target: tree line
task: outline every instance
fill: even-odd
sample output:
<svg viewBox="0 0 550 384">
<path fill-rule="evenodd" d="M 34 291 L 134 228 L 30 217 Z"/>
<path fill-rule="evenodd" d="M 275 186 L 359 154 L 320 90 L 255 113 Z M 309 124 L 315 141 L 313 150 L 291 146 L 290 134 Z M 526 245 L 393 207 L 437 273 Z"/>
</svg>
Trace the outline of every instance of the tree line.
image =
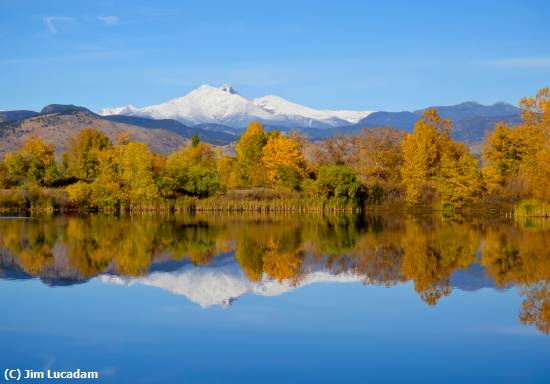
<svg viewBox="0 0 550 384">
<path fill-rule="evenodd" d="M 364 205 L 399 204 L 415 207 L 441 207 L 460 208 L 495 202 L 516 203 L 527 200 L 526 209 L 550 202 L 550 88 L 543 88 L 534 97 L 521 99 L 522 123 L 513 127 L 499 122 L 488 136 L 481 158 L 475 157 L 465 145 L 451 139 L 452 122 L 441 117 L 434 108 L 426 110 L 415 125 L 412 134 L 389 128 L 364 129 L 359 135 L 338 136 L 319 142 L 311 142 L 296 132 L 266 131 L 260 122 L 252 122 L 236 142 L 235 157 L 194 137 L 190 145 L 166 156 L 151 152 L 145 143 L 132 142 L 128 134 L 121 134 L 114 143 L 102 132 L 88 127 L 70 138 L 67 150 L 57 157 L 54 146 L 35 136 L 28 138 L 19 150 L 6 154 L 0 166 L 1 205 L 5 207 L 29 206 L 41 199 L 80 209 L 114 210 L 150 207 L 191 199 L 265 198 L 297 198 L 318 203 L 322 207 L 333 202 L 342 207 L 360 207 Z M 256 194 L 230 194 L 236 191 L 256 191 Z"/>
</svg>

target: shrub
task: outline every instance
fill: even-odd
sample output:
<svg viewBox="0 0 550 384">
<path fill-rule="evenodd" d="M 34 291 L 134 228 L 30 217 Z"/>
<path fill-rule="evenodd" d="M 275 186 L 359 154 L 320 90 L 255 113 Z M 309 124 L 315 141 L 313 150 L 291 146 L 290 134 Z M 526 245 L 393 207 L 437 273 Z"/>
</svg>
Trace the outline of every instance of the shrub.
<svg viewBox="0 0 550 384">
<path fill-rule="evenodd" d="M 191 166 L 179 181 L 180 183 L 179 187 L 184 194 L 200 197 L 206 197 L 214 193 L 219 190 L 220 186 L 217 174 L 214 170 L 209 169 L 199 166 Z"/>
<path fill-rule="evenodd" d="M 343 202 L 359 202 L 363 197 L 364 199 L 365 192 L 358 180 L 354 170 L 348 167 L 338 165 L 320 166 L 317 179 L 315 183 L 315 191 L 316 195 L 325 199 L 334 199 Z"/>
<path fill-rule="evenodd" d="M 76 183 L 68 186 L 65 189 L 68 195 L 70 202 L 78 206 L 86 205 L 89 201 L 92 191 L 91 187 L 87 182 L 80 181 Z"/>
</svg>

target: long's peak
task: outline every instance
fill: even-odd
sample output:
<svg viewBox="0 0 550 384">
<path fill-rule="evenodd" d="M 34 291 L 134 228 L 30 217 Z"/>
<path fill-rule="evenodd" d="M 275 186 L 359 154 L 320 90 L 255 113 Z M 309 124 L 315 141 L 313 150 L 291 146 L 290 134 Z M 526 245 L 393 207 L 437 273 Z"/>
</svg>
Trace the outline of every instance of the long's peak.
<svg viewBox="0 0 550 384">
<path fill-rule="evenodd" d="M 231 94 L 237 94 L 237 93 L 233 87 L 230 84 L 226 83 L 225 82 L 219 89 L 225 92 L 227 92 Z"/>
<path fill-rule="evenodd" d="M 230 94 L 238 94 L 233 87 L 229 84 L 223 84 L 222 86 L 218 87 L 206 84 L 203 84 L 197 88 L 193 91 L 191 92 L 200 91 L 206 91 L 210 92 L 215 91 L 220 92 L 218 91 L 226 92 Z"/>
<path fill-rule="evenodd" d="M 196 90 L 206 90 L 206 89 L 210 90 L 217 89 L 217 88 L 207 84 L 204 84 L 195 89 Z"/>
</svg>

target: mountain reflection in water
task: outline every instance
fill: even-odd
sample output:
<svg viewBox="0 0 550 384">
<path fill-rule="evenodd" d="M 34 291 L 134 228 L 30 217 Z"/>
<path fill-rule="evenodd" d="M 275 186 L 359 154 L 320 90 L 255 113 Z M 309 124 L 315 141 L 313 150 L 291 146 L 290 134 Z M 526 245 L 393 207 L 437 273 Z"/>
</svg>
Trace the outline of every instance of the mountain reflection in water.
<svg viewBox="0 0 550 384">
<path fill-rule="evenodd" d="M 550 329 L 550 224 L 546 221 L 531 221 L 520 223 L 508 220 L 486 219 L 446 219 L 436 215 L 414 216 L 396 215 L 370 216 L 198 214 L 193 216 L 135 216 L 118 218 L 106 216 L 72 217 L 68 216 L 42 217 L 23 220 L 7 218 L 0 221 L 0 276 L 4 279 L 26 279 L 38 277 L 47 285 L 67 285 L 83 283 L 95 277 L 106 283 L 155 286 L 185 297 L 203 307 L 218 305 L 227 306 L 245 294 L 273 296 L 314 283 L 331 282 L 343 283 L 358 282 L 390 287 L 398 283 L 411 281 L 420 299 L 429 305 L 435 305 L 455 288 L 470 291 L 486 288 L 505 288 L 515 285 L 523 299 L 518 315 L 522 323 L 536 326 L 540 332 L 548 334 Z"/>
</svg>

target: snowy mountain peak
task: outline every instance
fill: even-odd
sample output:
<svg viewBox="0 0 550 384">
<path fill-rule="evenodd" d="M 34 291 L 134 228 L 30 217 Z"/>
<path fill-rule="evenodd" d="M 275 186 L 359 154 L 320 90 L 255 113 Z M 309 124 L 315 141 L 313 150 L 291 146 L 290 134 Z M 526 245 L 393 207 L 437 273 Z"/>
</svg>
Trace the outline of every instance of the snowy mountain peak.
<svg viewBox="0 0 550 384">
<path fill-rule="evenodd" d="M 318 283 L 348 283 L 360 281 L 364 281 L 363 277 L 351 272 L 343 272 L 335 273 L 319 269 L 309 271 L 297 282 L 273 280 L 264 275 L 260 281 L 250 281 L 235 259 L 223 260 L 216 260 L 207 266 L 199 266 L 187 265 L 177 270 L 166 272 L 159 271 L 153 272 L 146 276 L 137 278 L 112 275 L 103 275 L 99 277 L 100 282 L 123 285 L 142 284 L 148 286 L 154 286 L 185 297 L 204 308 L 218 305 L 227 309 L 234 301 L 246 294 L 251 294 L 265 296 L 277 296 L 301 287 Z"/>
<path fill-rule="evenodd" d="M 260 121 L 267 125 L 292 129 L 307 128 L 332 128 L 354 124 L 372 112 L 368 111 L 348 111 L 318 110 L 294 103 L 277 96 L 267 96 L 256 99 L 249 99 L 237 93 L 231 85 L 225 84 L 220 87 L 215 87 L 208 85 L 203 85 L 184 96 L 173 99 L 161 104 L 137 108 L 130 106 L 114 108 L 106 108 L 99 111 L 99 115 L 126 115 L 144 117 L 156 119 L 174 119 L 188 125 L 205 124 L 220 124 L 235 128 L 244 128 L 252 121 Z"/>
<path fill-rule="evenodd" d="M 231 85 L 226 83 L 227 84 L 223 84 L 220 88 L 222 91 L 227 92 L 231 94 L 237 94 L 237 93 Z"/>
<path fill-rule="evenodd" d="M 121 107 L 109 108 L 104 108 L 98 111 L 98 114 L 103 115 L 131 115 L 137 111 L 137 108 L 130 104 L 129 105 Z"/>
</svg>

